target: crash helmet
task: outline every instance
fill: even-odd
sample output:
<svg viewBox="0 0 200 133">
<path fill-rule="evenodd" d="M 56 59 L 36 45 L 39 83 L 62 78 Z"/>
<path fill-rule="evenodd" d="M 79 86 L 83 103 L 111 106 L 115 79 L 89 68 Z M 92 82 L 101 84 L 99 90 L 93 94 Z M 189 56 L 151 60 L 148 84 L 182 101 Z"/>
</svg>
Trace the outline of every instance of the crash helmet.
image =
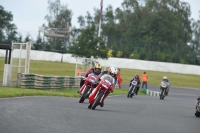
<svg viewBox="0 0 200 133">
<path fill-rule="evenodd" d="M 163 76 L 163 81 L 167 81 L 168 79 L 168 77 L 167 76 Z"/>
<path fill-rule="evenodd" d="M 167 76 L 163 76 L 163 80 L 167 80 Z"/>
<path fill-rule="evenodd" d="M 134 78 L 138 80 L 139 78 L 139 74 L 135 74 L 135 77 Z"/>
<path fill-rule="evenodd" d="M 94 68 L 94 73 L 96 74 L 100 74 L 101 73 L 102 65 L 98 63 L 95 63 Z"/>
<path fill-rule="evenodd" d="M 114 79 L 116 77 L 118 70 L 118 69 L 114 67 L 110 67 L 108 70 L 108 74 L 111 75 Z"/>
</svg>

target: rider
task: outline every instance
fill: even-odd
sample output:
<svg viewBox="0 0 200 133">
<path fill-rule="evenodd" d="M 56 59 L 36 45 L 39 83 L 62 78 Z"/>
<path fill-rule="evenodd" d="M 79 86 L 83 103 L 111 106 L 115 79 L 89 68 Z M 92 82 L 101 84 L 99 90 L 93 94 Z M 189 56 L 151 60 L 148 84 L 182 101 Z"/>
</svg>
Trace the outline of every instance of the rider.
<svg viewBox="0 0 200 133">
<path fill-rule="evenodd" d="M 137 80 L 138 82 L 136 88 L 136 95 L 137 95 L 140 88 L 141 80 L 140 82 L 139 74 L 135 74 L 135 77 L 134 77 L 130 80 L 129 87 L 131 86 L 133 80 Z"/>
<path fill-rule="evenodd" d="M 85 81 L 88 76 L 88 75 L 93 73 L 94 75 L 99 76 L 101 73 L 102 65 L 98 63 L 97 62 L 94 66 L 94 68 L 89 69 L 86 73 L 81 79 L 80 84 L 80 89 L 82 87 Z M 78 94 L 79 92 L 81 90 L 78 90 Z"/>
<path fill-rule="evenodd" d="M 111 67 L 107 70 L 109 71 L 104 71 L 103 70 L 102 75 L 106 74 L 110 75 L 114 78 L 114 82 L 111 87 L 111 91 L 112 93 L 114 89 L 117 82 L 117 75 L 116 77 L 118 70 L 118 69 L 114 67 Z M 108 95 L 110 92 L 106 94 L 102 100 L 102 104 L 101 102 L 100 105 L 102 108 L 104 105 L 104 100 Z M 97 88 L 99 87 L 98 85 Z"/>
<path fill-rule="evenodd" d="M 169 89 L 170 87 L 170 83 L 167 76 L 163 76 L 163 81 L 167 83 L 168 83 L 168 87 L 166 89 L 165 95 L 168 96 Z"/>
</svg>

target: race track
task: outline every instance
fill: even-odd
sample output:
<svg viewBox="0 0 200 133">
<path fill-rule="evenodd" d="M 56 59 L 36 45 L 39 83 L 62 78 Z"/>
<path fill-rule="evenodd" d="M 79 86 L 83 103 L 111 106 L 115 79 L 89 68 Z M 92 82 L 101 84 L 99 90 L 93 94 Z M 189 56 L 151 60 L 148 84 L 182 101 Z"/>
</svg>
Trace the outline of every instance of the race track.
<svg viewBox="0 0 200 133">
<path fill-rule="evenodd" d="M 89 110 L 87 101 L 82 104 L 78 103 L 79 99 L 75 98 L 55 97 L 30 97 L 14 98 L 0 99 L 0 133 L 109 133 L 132 133 L 130 132 L 139 133 L 200 133 L 200 118 L 196 118 L 194 115 L 196 98 L 200 95 L 200 90 L 191 90 L 176 88 L 177 91 L 171 89 L 169 96 L 165 100 L 161 100 L 157 97 L 141 96 L 137 96 L 129 99 L 124 95 L 109 97 L 105 100 L 105 105 L 102 109 L 99 105 L 96 110 Z"/>
</svg>

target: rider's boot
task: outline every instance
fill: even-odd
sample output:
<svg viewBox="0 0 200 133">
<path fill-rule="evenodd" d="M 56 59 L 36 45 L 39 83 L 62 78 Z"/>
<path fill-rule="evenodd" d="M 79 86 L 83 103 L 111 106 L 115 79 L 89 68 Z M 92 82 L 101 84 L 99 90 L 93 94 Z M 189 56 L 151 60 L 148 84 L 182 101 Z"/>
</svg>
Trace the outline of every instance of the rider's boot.
<svg viewBox="0 0 200 133">
<path fill-rule="evenodd" d="M 100 103 L 100 106 L 103 107 L 104 106 L 104 102 Z"/>
<path fill-rule="evenodd" d="M 168 96 L 168 90 L 165 91 L 165 96 Z"/>
<path fill-rule="evenodd" d="M 137 88 L 136 91 L 136 95 L 138 95 L 139 88 Z"/>
</svg>

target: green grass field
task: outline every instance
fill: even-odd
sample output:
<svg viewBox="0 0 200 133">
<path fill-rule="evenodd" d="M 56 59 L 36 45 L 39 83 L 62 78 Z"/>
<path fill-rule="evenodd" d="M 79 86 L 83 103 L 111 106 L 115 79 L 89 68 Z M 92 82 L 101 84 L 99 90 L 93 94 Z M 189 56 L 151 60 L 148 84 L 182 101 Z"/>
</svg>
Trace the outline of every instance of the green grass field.
<svg viewBox="0 0 200 133">
<path fill-rule="evenodd" d="M 200 88 L 200 75 L 196 75 L 172 73 L 162 72 L 150 71 L 146 71 L 149 77 L 148 85 L 159 85 L 161 80 L 164 75 L 168 76 L 169 80 L 170 80 L 171 86 L 183 87 Z M 33 73 L 48 76 L 46 75 L 63 76 L 74 76 L 75 70 L 75 64 L 63 63 L 59 62 L 55 62 L 39 61 L 31 60 L 30 63 L 30 73 Z M 136 73 L 141 75 L 143 72 L 143 70 L 126 69 L 122 68 L 121 68 L 121 76 L 123 79 L 123 83 L 128 83 L 130 80 Z M 3 78 L 4 62 L 5 58 L 0 58 L 0 81 L 1 83 Z M 15 69 L 14 68 L 13 73 L 12 80 L 15 80 L 16 82 L 17 74 L 17 70 Z"/>
</svg>

